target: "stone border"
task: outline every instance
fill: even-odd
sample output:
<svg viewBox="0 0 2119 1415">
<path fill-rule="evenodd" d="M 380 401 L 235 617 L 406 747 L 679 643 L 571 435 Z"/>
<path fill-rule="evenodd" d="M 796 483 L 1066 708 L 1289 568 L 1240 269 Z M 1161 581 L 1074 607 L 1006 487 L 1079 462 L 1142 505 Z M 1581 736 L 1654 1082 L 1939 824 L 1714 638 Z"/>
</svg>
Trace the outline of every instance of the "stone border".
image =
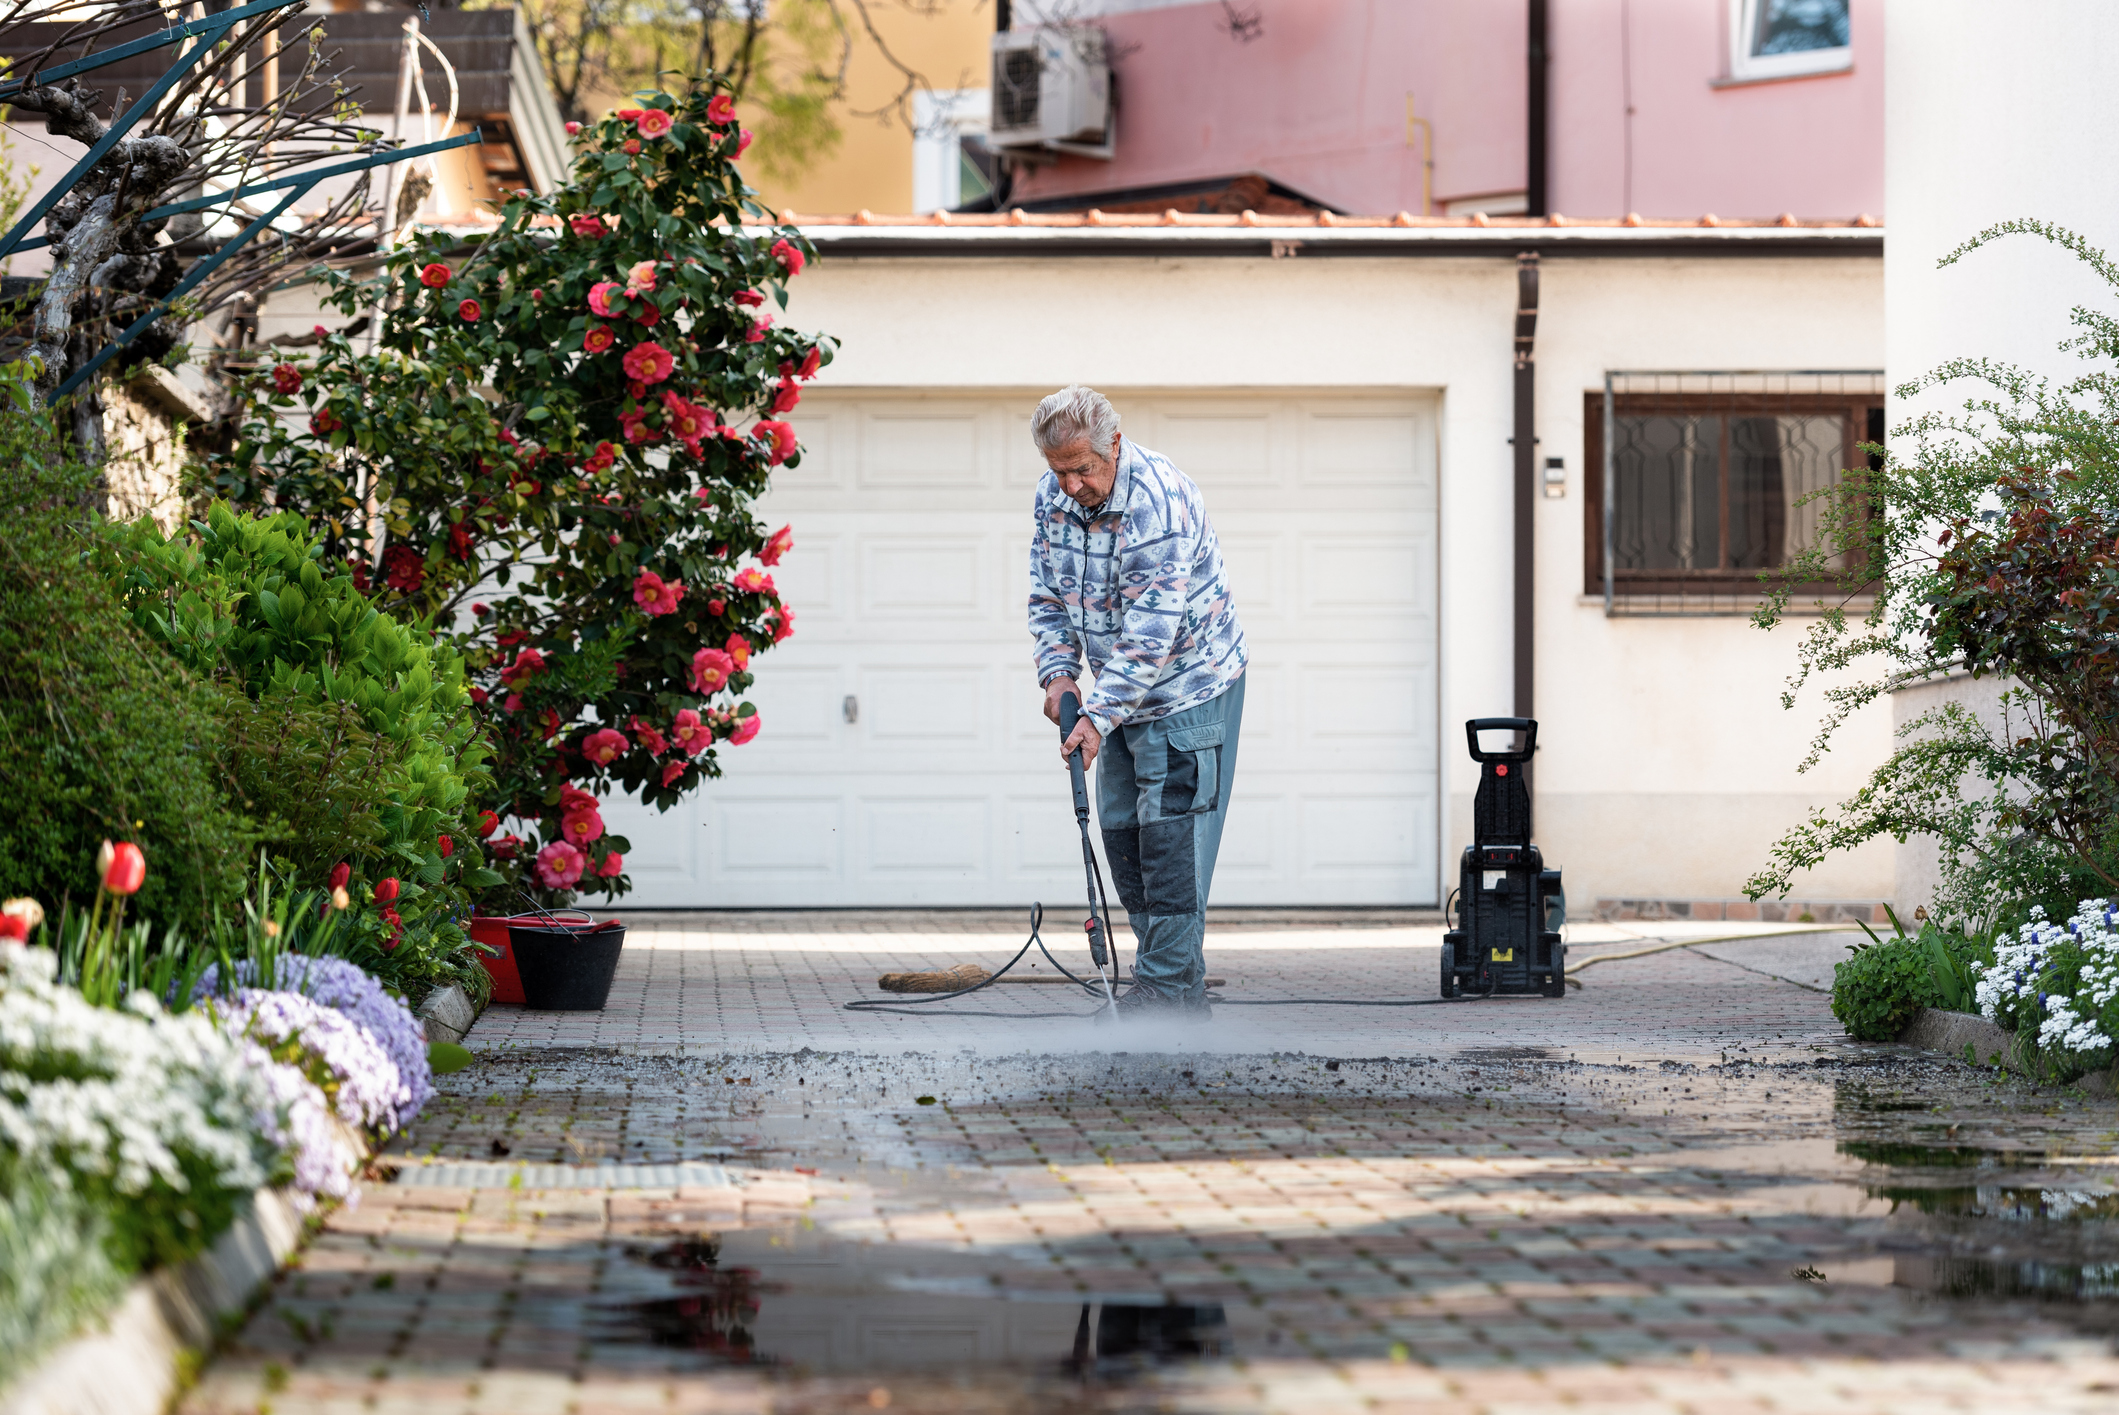
<svg viewBox="0 0 2119 1415">
<path fill-rule="evenodd" d="M 1974 1064 L 2000 1066 L 2022 1075 L 2028 1072 L 2015 1053 L 2015 1036 L 1981 1016 L 1923 1007 L 1899 1038 L 1900 1043 L 1950 1055 L 1953 1059 L 1965 1059 L 1969 1046 Z M 2090 1072 L 2073 1083 L 2089 1093 L 2104 1095 L 2119 1094 L 2119 1067 Z"/>
<path fill-rule="evenodd" d="M 417 1014 L 429 1043 L 461 1044 L 479 1015 L 469 997 L 460 986 L 452 983 L 429 993 L 420 1005 Z"/>
<path fill-rule="evenodd" d="M 1598 922 L 1623 922 L 1677 920 L 1787 923 L 1792 922 L 1889 924 L 1885 901 L 1861 900 L 1774 900 L 1670 898 L 1599 898 L 1592 905 L 1591 917 Z"/>
<path fill-rule="evenodd" d="M 0 1415 L 162 1415 L 178 1392 L 184 1352 L 209 1350 L 218 1335 L 222 1319 L 242 1315 L 257 1292 L 299 1246 L 304 1236 L 303 1220 L 288 1193 L 261 1189 L 213 1247 L 175 1268 L 159 1270 L 136 1279 L 99 1329 L 83 1332 L 56 1347 L 0 1395 Z"/>
</svg>

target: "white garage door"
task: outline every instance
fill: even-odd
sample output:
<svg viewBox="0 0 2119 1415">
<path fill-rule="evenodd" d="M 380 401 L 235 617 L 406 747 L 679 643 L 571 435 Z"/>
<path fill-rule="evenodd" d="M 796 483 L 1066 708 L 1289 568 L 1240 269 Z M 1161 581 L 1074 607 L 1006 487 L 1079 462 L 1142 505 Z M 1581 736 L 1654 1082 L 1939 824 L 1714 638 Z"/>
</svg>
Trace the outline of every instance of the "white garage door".
<svg viewBox="0 0 2119 1415">
<path fill-rule="evenodd" d="M 1062 904 L 1070 913 L 1082 894 L 1079 849 L 1055 729 L 1042 717 L 1025 624 L 1031 495 L 1042 466 L 1027 432 L 1036 394 L 947 396 L 816 391 L 801 407 L 804 465 L 779 475 L 762 514 L 796 534 L 776 581 L 798 615 L 798 634 L 759 660 L 760 737 L 722 755 L 727 774 L 666 816 L 614 802 L 611 825 L 633 839 L 634 902 L 642 906 L 767 907 Z M 1252 654 L 1237 780 L 1214 890 L 1216 904 L 1434 904 L 1437 900 L 1436 433 L 1431 397 L 1245 394 L 1115 396 L 1127 434 L 1170 457 L 1203 487 Z"/>
</svg>

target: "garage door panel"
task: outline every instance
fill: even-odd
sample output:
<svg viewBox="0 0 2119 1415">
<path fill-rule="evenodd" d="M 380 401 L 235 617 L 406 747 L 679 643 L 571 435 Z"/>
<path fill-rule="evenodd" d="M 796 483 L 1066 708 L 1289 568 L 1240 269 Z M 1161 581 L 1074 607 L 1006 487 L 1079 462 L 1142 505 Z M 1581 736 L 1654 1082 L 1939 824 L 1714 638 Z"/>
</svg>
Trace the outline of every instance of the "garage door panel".
<svg viewBox="0 0 2119 1415">
<path fill-rule="evenodd" d="M 662 891 L 689 889 L 702 870 L 703 839 L 698 826 L 697 797 L 679 803 L 668 812 L 658 812 L 630 797 L 605 801 L 603 811 L 610 833 L 627 838 L 631 848 L 625 857 L 625 868 L 635 884 L 633 898 L 645 903 Z"/>
<path fill-rule="evenodd" d="M 1267 531 L 1225 530 L 1219 520 L 1214 523 L 1228 582 L 1247 636 L 1271 625 L 1283 612 L 1285 604 L 1284 578 L 1287 554 L 1284 536 Z"/>
<path fill-rule="evenodd" d="M 796 417 L 802 457 L 798 466 L 784 466 L 773 473 L 773 488 L 780 494 L 838 490 L 848 485 L 856 415 L 851 408 L 817 407 Z"/>
<path fill-rule="evenodd" d="M 1143 443 L 1172 461 L 1196 481 L 1210 498 L 1221 489 L 1272 487 L 1275 483 L 1273 417 L 1266 406 L 1232 410 L 1225 402 L 1164 404 L 1147 419 L 1152 430 L 1142 437 Z"/>
<path fill-rule="evenodd" d="M 922 777 L 901 777 L 902 792 L 878 792 L 872 784 L 856 802 L 863 873 L 872 877 L 909 876 L 943 877 L 954 880 L 979 881 L 987 875 L 991 840 L 991 801 L 982 794 L 919 796 Z"/>
<path fill-rule="evenodd" d="M 1409 793 L 1332 792 L 1321 790 L 1307 794 L 1299 807 L 1304 869 L 1316 877 L 1375 875 L 1398 877 L 1431 866 L 1432 809 L 1428 799 Z"/>
<path fill-rule="evenodd" d="M 869 412 L 862 420 L 858 484 L 866 491 L 961 489 L 977 487 L 988 481 L 982 456 L 981 417 L 978 407 L 967 405 L 953 408 L 923 407 Z"/>
<path fill-rule="evenodd" d="M 863 741 L 902 750 L 930 745 L 960 749 L 989 745 L 993 736 L 986 721 L 989 672 L 981 668 L 944 668 L 927 665 L 903 668 L 865 668 L 859 673 L 858 718 Z M 946 771 L 947 762 L 934 763 Z"/>
<path fill-rule="evenodd" d="M 794 545 L 772 571 L 776 585 L 786 603 L 795 607 L 802 629 L 820 628 L 838 621 L 842 615 L 838 589 L 843 575 L 841 561 L 846 549 L 844 538 L 808 522 L 796 530 Z"/>
<path fill-rule="evenodd" d="M 833 750 L 840 744 L 846 676 L 837 665 L 795 665 L 765 660 L 754 662 L 760 676 L 747 696 L 765 721 L 757 739 L 741 748 L 721 748 L 719 755 L 724 762 L 739 751 L 751 756 L 811 755 L 819 749 Z"/>
<path fill-rule="evenodd" d="M 802 881 L 818 884 L 841 877 L 844 803 L 840 794 L 792 790 L 763 795 L 755 790 L 721 791 L 710 785 L 705 791 L 705 832 L 722 880 L 736 887 L 753 880 Z"/>
<path fill-rule="evenodd" d="M 1309 615 L 1367 619 L 1433 612 L 1433 586 L 1431 544 L 1421 537 L 1305 536 L 1301 549 L 1303 610 Z"/>
<path fill-rule="evenodd" d="M 1001 851 L 1005 880 L 1020 888 L 1061 889 L 1062 894 L 1046 894 L 1041 901 L 1049 908 L 1072 911 L 1078 896 L 1085 903 L 1085 882 L 1082 878 L 1079 834 L 1075 823 L 1067 775 L 1055 769 L 1039 787 L 1023 786 L 1006 794 L 1001 805 L 1002 830 Z M 1084 886 L 1068 890 L 1070 883 Z"/>
<path fill-rule="evenodd" d="M 981 569 L 989 547 L 984 538 L 969 532 L 955 536 L 897 537 L 865 537 L 859 545 L 859 610 L 864 620 L 929 625 L 937 619 L 974 620 L 988 616 L 992 600 Z"/>
<path fill-rule="evenodd" d="M 1342 487 L 1399 491 L 1424 485 L 1432 496 L 1432 462 L 1427 453 L 1434 440 L 1425 410 L 1405 405 L 1402 410 L 1382 411 L 1342 408 L 1308 412 L 1300 417 L 1299 455 L 1300 481 L 1306 486 L 1323 488 Z"/>
<path fill-rule="evenodd" d="M 1372 664 L 1307 664 L 1298 671 L 1304 690 L 1303 736 L 1310 743 L 1379 753 L 1386 757 L 1377 766 L 1400 767 L 1412 746 L 1433 741 L 1432 674 L 1421 666 L 1382 668 Z"/>
</svg>

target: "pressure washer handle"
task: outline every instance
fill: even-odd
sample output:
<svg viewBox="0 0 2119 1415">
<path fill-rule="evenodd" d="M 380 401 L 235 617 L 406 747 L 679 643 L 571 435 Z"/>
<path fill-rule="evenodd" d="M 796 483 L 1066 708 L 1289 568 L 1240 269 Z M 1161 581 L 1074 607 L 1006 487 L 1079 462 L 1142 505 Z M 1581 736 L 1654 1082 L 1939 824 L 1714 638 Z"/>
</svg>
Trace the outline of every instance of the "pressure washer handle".
<svg viewBox="0 0 2119 1415">
<path fill-rule="evenodd" d="M 1078 819 L 1086 820 L 1089 805 L 1082 752 L 1078 748 L 1067 757 Z M 1073 693 L 1064 693 L 1059 702 L 1060 725 L 1063 741 L 1070 737 L 1081 716 L 1078 699 Z"/>
</svg>

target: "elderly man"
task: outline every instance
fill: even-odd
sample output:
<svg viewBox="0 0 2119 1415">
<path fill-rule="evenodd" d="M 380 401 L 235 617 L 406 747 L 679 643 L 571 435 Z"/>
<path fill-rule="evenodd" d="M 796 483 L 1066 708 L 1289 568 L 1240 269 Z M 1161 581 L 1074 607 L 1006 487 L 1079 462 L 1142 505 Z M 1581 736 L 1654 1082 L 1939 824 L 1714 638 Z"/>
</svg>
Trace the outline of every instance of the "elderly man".
<svg viewBox="0 0 2119 1415">
<path fill-rule="evenodd" d="M 1035 496 L 1029 616 L 1046 715 L 1057 722 L 1063 694 L 1082 697 L 1082 718 L 1062 746 L 1063 759 L 1079 748 L 1096 768 L 1098 815 L 1113 880 L 1137 938 L 1134 985 L 1119 1001 L 1127 1015 L 1166 1007 L 1205 1021 L 1204 915 L 1236 765 L 1247 653 L 1214 532 L 1197 485 L 1165 458 L 1120 435 L 1118 414 L 1101 394 L 1076 384 L 1041 400 L 1031 433 L 1049 468 Z M 1083 698 L 1074 679 L 1084 653 L 1096 683 Z"/>
</svg>

